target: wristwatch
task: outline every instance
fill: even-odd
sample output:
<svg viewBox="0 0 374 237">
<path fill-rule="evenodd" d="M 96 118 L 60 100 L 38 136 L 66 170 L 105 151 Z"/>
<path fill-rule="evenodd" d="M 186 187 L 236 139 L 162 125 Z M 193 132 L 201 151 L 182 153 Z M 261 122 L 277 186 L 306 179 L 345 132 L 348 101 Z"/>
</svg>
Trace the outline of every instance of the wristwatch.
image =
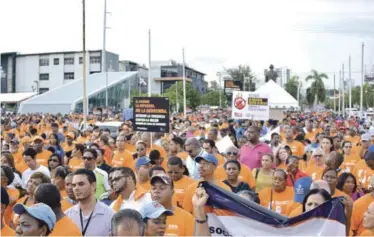
<svg viewBox="0 0 374 237">
<path fill-rule="evenodd" d="M 203 224 L 207 222 L 208 221 L 208 217 L 207 214 L 205 220 L 200 220 L 195 217 L 195 221 L 199 224 Z"/>
</svg>

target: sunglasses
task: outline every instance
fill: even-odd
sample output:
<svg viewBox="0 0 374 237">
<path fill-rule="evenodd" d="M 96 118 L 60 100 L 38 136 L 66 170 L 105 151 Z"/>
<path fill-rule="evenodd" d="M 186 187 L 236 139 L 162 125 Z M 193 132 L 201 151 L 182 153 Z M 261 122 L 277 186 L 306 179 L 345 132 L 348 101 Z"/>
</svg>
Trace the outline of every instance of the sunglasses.
<svg viewBox="0 0 374 237">
<path fill-rule="evenodd" d="M 82 159 L 85 160 L 91 161 L 95 159 L 92 157 L 84 157 L 83 155 Z"/>
<path fill-rule="evenodd" d="M 352 146 L 344 146 L 344 148 L 352 148 Z"/>
<path fill-rule="evenodd" d="M 227 152 L 227 155 L 232 155 L 237 156 L 239 154 L 236 152 Z"/>
<path fill-rule="evenodd" d="M 140 149 L 136 149 L 136 151 L 144 151 L 144 149 L 142 148 L 138 148 Z"/>
</svg>

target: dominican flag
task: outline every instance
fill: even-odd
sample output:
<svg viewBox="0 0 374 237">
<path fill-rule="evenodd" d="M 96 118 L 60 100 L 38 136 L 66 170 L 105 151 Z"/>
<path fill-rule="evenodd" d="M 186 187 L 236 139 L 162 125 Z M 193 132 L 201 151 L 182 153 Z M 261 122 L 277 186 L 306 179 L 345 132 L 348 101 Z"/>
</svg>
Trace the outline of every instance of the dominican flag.
<svg viewBox="0 0 374 237">
<path fill-rule="evenodd" d="M 139 85 L 142 86 L 147 86 L 147 83 L 143 78 L 139 78 Z"/>
<path fill-rule="evenodd" d="M 288 218 L 277 213 L 271 211 L 255 203 L 243 199 L 235 194 L 207 182 L 203 182 L 202 184 L 209 196 L 207 211 L 209 228 L 210 232 L 212 236 L 346 236 L 346 231 L 345 227 L 346 221 L 344 210 L 344 206 L 338 198 L 334 198 L 312 210 L 294 218 Z"/>
</svg>

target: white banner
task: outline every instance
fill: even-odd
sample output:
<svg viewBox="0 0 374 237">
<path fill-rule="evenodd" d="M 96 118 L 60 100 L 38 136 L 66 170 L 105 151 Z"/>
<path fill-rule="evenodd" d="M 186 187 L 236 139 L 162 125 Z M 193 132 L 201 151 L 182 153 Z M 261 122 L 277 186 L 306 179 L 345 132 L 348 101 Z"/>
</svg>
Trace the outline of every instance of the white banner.
<svg viewBox="0 0 374 237">
<path fill-rule="evenodd" d="M 232 118 L 237 119 L 265 120 L 269 120 L 270 109 L 269 106 L 269 97 L 268 95 L 251 92 L 235 91 L 234 90 L 232 100 Z"/>
</svg>

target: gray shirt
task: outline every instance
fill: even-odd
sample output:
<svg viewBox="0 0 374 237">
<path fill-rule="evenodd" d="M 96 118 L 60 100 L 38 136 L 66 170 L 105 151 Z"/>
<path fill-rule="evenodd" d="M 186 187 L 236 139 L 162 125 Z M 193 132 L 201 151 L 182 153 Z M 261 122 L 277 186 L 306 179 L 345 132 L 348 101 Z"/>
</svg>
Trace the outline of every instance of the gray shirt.
<svg viewBox="0 0 374 237">
<path fill-rule="evenodd" d="M 115 212 L 109 207 L 99 201 L 97 201 L 95 208 L 88 226 L 86 230 L 85 236 L 109 236 L 111 232 L 111 220 Z M 80 216 L 80 203 L 66 210 L 65 214 L 77 225 L 81 232 L 83 231 Z M 90 216 L 84 216 L 82 213 L 83 221 L 83 228 L 86 228 L 87 223 Z"/>
</svg>

